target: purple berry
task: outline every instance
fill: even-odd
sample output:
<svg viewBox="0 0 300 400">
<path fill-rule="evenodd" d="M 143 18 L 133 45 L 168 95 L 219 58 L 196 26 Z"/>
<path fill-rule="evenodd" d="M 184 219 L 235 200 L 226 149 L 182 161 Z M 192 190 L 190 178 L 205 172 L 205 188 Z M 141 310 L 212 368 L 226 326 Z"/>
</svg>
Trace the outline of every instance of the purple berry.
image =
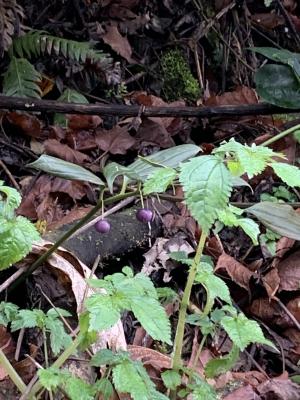
<svg viewBox="0 0 300 400">
<path fill-rule="evenodd" d="M 111 227 L 110 223 L 106 220 L 104 219 L 100 219 L 102 220 L 97 221 L 94 226 L 97 232 L 104 234 L 104 233 L 108 233 L 110 231 Z"/>
<path fill-rule="evenodd" d="M 146 223 L 150 222 L 153 218 L 153 214 L 152 210 L 145 208 L 141 209 L 139 209 L 136 214 L 136 218 L 141 222 Z"/>
</svg>

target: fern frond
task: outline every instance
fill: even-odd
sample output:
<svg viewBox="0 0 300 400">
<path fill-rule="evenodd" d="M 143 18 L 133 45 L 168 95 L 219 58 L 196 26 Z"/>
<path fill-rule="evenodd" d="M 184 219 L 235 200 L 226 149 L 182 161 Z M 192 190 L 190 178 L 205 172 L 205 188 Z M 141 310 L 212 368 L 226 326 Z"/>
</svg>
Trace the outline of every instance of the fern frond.
<svg viewBox="0 0 300 400">
<path fill-rule="evenodd" d="M 108 55 L 103 53 L 102 51 L 93 49 L 90 43 L 86 42 L 80 42 L 49 35 L 47 32 L 41 31 L 32 31 L 18 38 L 13 41 L 13 45 L 12 52 L 20 57 L 24 57 L 40 56 L 46 54 L 50 56 L 61 56 L 68 60 L 73 60 L 81 63 L 85 63 L 88 60 L 93 63 L 97 63 L 102 70 L 106 70 L 111 64 L 111 59 Z"/>
<path fill-rule="evenodd" d="M 17 4 L 15 0 L 0 0 L 0 56 L 2 56 L 3 52 L 9 49 L 12 43 L 14 35 L 19 33 L 22 28 L 21 21 L 24 17 L 23 8 Z"/>
<path fill-rule="evenodd" d="M 37 83 L 41 81 L 41 76 L 38 71 L 36 71 L 32 64 L 24 58 L 19 58 L 12 57 L 11 61 L 9 65 L 8 69 L 4 75 L 3 88 L 3 94 L 7 96 L 26 97 L 41 98 L 41 90 Z"/>
</svg>

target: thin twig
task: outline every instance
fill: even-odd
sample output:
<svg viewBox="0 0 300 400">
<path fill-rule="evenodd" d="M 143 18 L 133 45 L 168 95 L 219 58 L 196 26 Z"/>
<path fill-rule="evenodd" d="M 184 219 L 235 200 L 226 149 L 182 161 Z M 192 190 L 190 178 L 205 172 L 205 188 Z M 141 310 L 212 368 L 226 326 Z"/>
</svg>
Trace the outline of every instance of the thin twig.
<svg viewBox="0 0 300 400">
<path fill-rule="evenodd" d="M 20 191 L 20 187 L 12 175 L 9 170 L 6 166 L 2 160 L 0 160 L 0 165 L 3 169 L 9 178 L 15 188 L 19 191 Z"/>
</svg>

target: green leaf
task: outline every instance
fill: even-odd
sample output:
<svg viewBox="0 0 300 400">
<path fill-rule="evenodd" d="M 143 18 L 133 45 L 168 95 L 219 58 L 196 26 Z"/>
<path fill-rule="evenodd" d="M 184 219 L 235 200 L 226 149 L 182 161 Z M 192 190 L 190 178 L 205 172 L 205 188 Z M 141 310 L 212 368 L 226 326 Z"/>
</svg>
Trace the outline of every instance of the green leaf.
<svg viewBox="0 0 300 400">
<path fill-rule="evenodd" d="M 274 171 L 288 186 L 293 187 L 299 187 L 300 185 L 300 170 L 298 167 L 284 163 L 274 162 L 270 165 L 272 167 Z"/>
<path fill-rule="evenodd" d="M 71 345 L 72 341 L 71 337 L 66 332 L 63 324 L 61 320 L 60 320 L 56 317 L 48 316 L 46 319 L 46 324 L 45 322 L 46 329 L 50 331 L 50 343 L 52 351 L 54 355 L 58 355 L 61 350 L 65 349 L 69 346 Z"/>
<path fill-rule="evenodd" d="M 224 281 L 220 278 L 214 275 L 213 271 L 213 267 L 207 263 L 201 262 L 197 269 L 197 273 L 195 279 L 195 283 L 201 283 L 205 288 L 211 301 L 218 297 L 219 298 L 229 304 L 231 304 L 231 298 L 229 290 L 227 286 Z"/>
<path fill-rule="evenodd" d="M 54 367 L 51 367 L 47 369 L 39 369 L 37 373 L 40 381 L 41 385 L 48 390 L 52 390 L 57 388 L 62 382 L 64 379 L 64 374 L 58 368 Z"/>
<path fill-rule="evenodd" d="M 109 365 L 109 366 L 118 364 L 119 363 L 127 360 L 128 361 L 130 360 L 129 353 L 122 351 L 115 353 L 109 349 L 100 349 L 92 358 L 90 364 L 93 366 L 100 367 L 105 365 Z"/>
<path fill-rule="evenodd" d="M 262 99 L 274 105 L 281 107 L 298 109 L 300 101 L 300 93 L 299 89 L 300 85 L 298 80 L 290 66 L 273 64 L 267 64 L 262 67 L 256 72 L 255 76 L 256 90 Z"/>
<path fill-rule="evenodd" d="M 11 330 L 14 331 L 24 328 L 32 328 L 37 327 L 42 328 L 45 326 L 46 316 L 42 310 L 36 309 L 32 310 L 28 310 L 24 309 L 19 311 L 15 320 L 13 322 L 12 320 Z"/>
<path fill-rule="evenodd" d="M 116 178 L 121 175 L 125 176 L 130 179 L 134 181 L 142 181 L 142 179 L 139 175 L 139 174 L 132 170 L 131 168 L 123 166 L 115 162 L 111 162 L 106 165 L 103 170 L 103 174 L 106 179 L 110 192 L 113 193 L 113 185 Z"/>
<path fill-rule="evenodd" d="M 176 177 L 177 173 L 173 168 L 158 168 L 144 183 L 143 191 L 144 195 L 146 195 L 152 193 L 160 193 L 165 192 L 169 185 L 173 182 Z"/>
<path fill-rule="evenodd" d="M 207 378 L 212 378 L 216 376 L 224 373 L 231 370 L 234 366 L 238 360 L 240 352 L 239 347 L 234 344 L 233 344 L 232 348 L 229 354 L 222 358 L 209 360 L 207 364 L 205 366 L 205 374 Z"/>
<path fill-rule="evenodd" d="M 238 163 L 238 167 L 236 166 L 234 167 L 239 175 L 246 173 L 250 179 L 251 178 L 256 175 L 262 172 L 267 166 L 270 161 L 272 161 L 272 157 L 279 157 L 284 158 L 284 156 L 279 153 L 275 153 L 272 149 L 262 146 L 256 146 L 254 143 L 250 146 L 241 144 L 237 142 L 233 138 L 230 141 L 220 146 L 214 150 L 214 154 L 218 154 L 223 155 L 229 154 L 229 158 L 228 167 L 233 174 L 235 170 L 230 169 L 232 164 L 230 162 Z"/>
<path fill-rule="evenodd" d="M 131 309 L 135 316 L 150 336 L 155 340 L 160 340 L 168 344 L 172 344 L 171 337 L 171 332 L 170 323 L 166 313 L 164 309 L 161 305 L 158 300 L 150 297 L 144 297 L 134 296 L 130 298 L 131 305 Z"/>
<path fill-rule="evenodd" d="M 58 158 L 46 155 L 42 155 L 35 161 L 27 165 L 27 167 L 32 168 L 43 171 L 50 174 L 66 179 L 75 180 L 93 183 L 101 186 L 105 186 L 104 182 L 101 179 L 91 172 L 80 166 L 60 159 Z"/>
<path fill-rule="evenodd" d="M 15 209 L 21 204 L 21 196 L 17 190 L 13 188 L 7 186 L 3 186 L 3 181 L 0 181 L 0 211 L 1 217 L 7 218 L 8 219 L 13 218 L 15 214 L 14 213 Z M 0 231 L 1 233 L 1 229 L 0 227 Z"/>
<path fill-rule="evenodd" d="M 113 382 L 117 391 L 124 393 L 129 393 L 134 400 L 168 400 L 168 398 L 162 394 L 156 391 L 154 383 L 151 380 L 148 374 L 140 362 L 125 361 L 113 368 Z"/>
<path fill-rule="evenodd" d="M 66 317 L 70 317 L 73 315 L 68 311 L 59 307 L 55 307 L 48 310 L 46 314 L 48 318 L 49 317 L 54 318 Z"/>
<path fill-rule="evenodd" d="M 264 335 L 260 327 L 256 321 L 250 320 L 242 313 L 240 313 L 236 316 L 224 316 L 221 320 L 221 324 L 234 344 L 242 351 L 251 343 L 256 343 L 265 344 L 277 350 L 273 343 L 264 337 Z"/>
<path fill-rule="evenodd" d="M 103 398 L 103 400 L 110 400 L 113 393 L 114 392 L 113 387 L 109 379 L 105 378 L 101 378 L 99 381 L 98 379 L 94 385 L 95 391 L 96 389 L 97 394 L 101 394 Z"/>
<path fill-rule="evenodd" d="M 181 383 L 181 377 L 179 373 L 177 371 L 173 370 L 165 370 L 161 375 L 161 377 L 167 389 L 175 390 Z"/>
<path fill-rule="evenodd" d="M 40 88 L 38 84 L 41 80 L 41 76 L 39 72 L 36 71 L 34 67 L 27 59 L 23 58 L 19 58 L 12 57 L 11 61 L 5 74 L 4 73 L 3 88 L 3 94 L 7 96 L 31 98 L 40 98 L 42 93 Z"/>
<path fill-rule="evenodd" d="M 300 240 L 300 215 L 294 211 L 294 209 L 289 205 L 270 202 L 260 202 L 246 209 L 245 211 L 253 215 L 261 221 L 266 227 L 282 236 L 285 236 L 292 239 Z"/>
<path fill-rule="evenodd" d="M 180 175 L 179 177 L 185 193 L 186 203 L 192 215 L 201 226 L 204 232 L 208 232 L 217 217 L 218 211 L 226 207 L 228 202 L 232 187 L 231 175 L 221 160 L 214 156 L 202 156 L 191 159 L 187 162 L 182 164 L 180 168 Z"/>
<path fill-rule="evenodd" d="M 193 400 L 215 400 L 219 399 L 213 387 L 200 377 L 199 375 L 193 374 L 193 380 L 195 380 L 195 383 L 188 384 L 187 387 L 191 393 L 192 397 Z"/>
<path fill-rule="evenodd" d="M 64 383 L 62 386 L 71 400 L 94 400 L 95 398 L 95 388 L 84 381 L 82 379 L 70 376 Z"/>
<path fill-rule="evenodd" d="M 188 258 L 188 254 L 186 252 L 182 251 L 176 251 L 169 253 L 169 257 L 175 261 L 188 265 L 192 265 L 193 261 L 193 259 Z"/>
<path fill-rule="evenodd" d="M 34 225 L 27 219 L 21 216 L 17 216 L 13 221 L 10 221 L 10 225 L 8 230 L 0 232 L 0 271 L 9 267 L 14 263 L 19 261 L 29 253 L 32 247 L 32 243 L 39 240 L 40 238 L 39 234 Z"/>
<path fill-rule="evenodd" d="M 89 103 L 85 96 L 81 94 L 74 90 L 67 88 L 61 95 L 57 100 L 58 102 L 77 103 L 83 104 L 87 104 Z M 62 114 L 56 113 L 54 116 L 54 123 L 55 125 L 59 125 L 65 127 L 67 127 L 68 123 L 68 121 L 64 115 Z"/>
<path fill-rule="evenodd" d="M 288 50 L 269 47 L 252 47 L 251 50 L 264 56 L 275 62 L 285 64 L 291 67 L 297 76 L 298 75 L 300 78 L 300 55 L 296 53 L 293 53 Z"/>
<path fill-rule="evenodd" d="M 16 319 L 18 312 L 19 307 L 13 303 L 7 302 L 2 301 L 1 303 L 0 301 L 0 325 L 6 326 L 15 319 Z"/>
<path fill-rule="evenodd" d="M 103 330 L 108 329 L 114 325 L 119 320 L 120 316 L 120 308 L 118 304 L 114 301 L 113 297 L 108 295 L 102 294 L 95 294 L 90 297 L 85 301 L 85 305 L 90 314 L 90 322 L 89 331 L 99 331 Z"/>
<path fill-rule="evenodd" d="M 140 176 L 143 181 L 144 181 L 156 171 L 158 167 L 165 166 L 163 167 L 177 168 L 180 163 L 194 156 L 201 151 L 200 147 L 192 144 L 184 144 L 164 150 L 160 151 L 142 159 L 138 159 L 133 163 L 128 166 L 128 167 Z"/>
</svg>

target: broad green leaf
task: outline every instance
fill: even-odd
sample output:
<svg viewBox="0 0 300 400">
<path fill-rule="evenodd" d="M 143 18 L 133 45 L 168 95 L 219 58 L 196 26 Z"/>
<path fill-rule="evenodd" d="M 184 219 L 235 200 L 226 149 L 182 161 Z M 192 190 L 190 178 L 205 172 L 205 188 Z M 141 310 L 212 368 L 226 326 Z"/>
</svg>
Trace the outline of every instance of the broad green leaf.
<svg viewBox="0 0 300 400">
<path fill-rule="evenodd" d="M 161 372 L 161 377 L 167 389 L 175 390 L 181 383 L 181 377 L 179 373 L 177 371 L 173 370 L 167 370 L 162 373 Z"/>
<path fill-rule="evenodd" d="M 57 100 L 57 101 L 62 102 L 72 103 L 87 104 L 89 103 L 86 97 L 78 92 L 74 90 L 67 88 L 61 95 Z M 59 125 L 65 127 L 67 127 L 68 123 L 68 121 L 64 114 L 55 113 L 54 118 L 54 123 L 55 125 Z"/>
<path fill-rule="evenodd" d="M 240 350 L 239 349 L 234 343 L 229 354 L 221 358 L 209 360 L 207 364 L 205 366 L 205 374 L 207 378 L 212 378 L 216 376 L 224 373 L 231 370 L 239 359 Z"/>
<path fill-rule="evenodd" d="M 17 190 L 8 186 L 3 185 L 4 181 L 0 181 L 0 211 L 1 217 L 10 219 L 14 216 L 14 212 L 16 208 L 20 206 L 21 200 L 21 196 Z M 0 230 L 1 232 L 1 227 Z"/>
<path fill-rule="evenodd" d="M 156 171 L 161 166 L 173 168 L 177 168 L 180 163 L 194 156 L 201 151 L 201 148 L 195 145 L 191 144 L 185 144 L 163 150 L 146 157 L 142 159 L 137 160 L 128 166 L 132 170 L 140 176 L 143 181 L 144 181 Z"/>
<path fill-rule="evenodd" d="M 238 226 L 240 226 L 243 230 L 251 239 L 254 245 L 258 245 L 258 237 L 260 233 L 259 225 L 256 222 L 249 218 L 239 218 L 238 221 Z"/>
<path fill-rule="evenodd" d="M 208 233 L 216 219 L 218 211 L 221 210 L 227 206 L 232 187 L 232 179 L 229 172 L 221 160 L 214 156 L 199 156 L 181 165 L 179 178 L 185 193 L 186 203 L 192 215 L 200 225 L 204 232 Z"/>
<path fill-rule="evenodd" d="M 16 319 L 18 312 L 19 307 L 13 303 L 7 302 L 2 301 L 1 303 L 0 301 L 0 325 L 6 326 L 15 319 Z"/>
<path fill-rule="evenodd" d="M 90 322 L 89 331 L 99 331 L 107 329 L 113 326 L 117 322 L 120 317 L 120 309 L 118 305 L 116 305 L 111 296 L 103 294 L 95 294 L 90 297 L 85 301 L 85 305 L 90 314 Z"/>
<path fill-rule="evenodd" d="M 60 159 L 58 158 L 46 155 L 42 155 L 35 161 L 27 165 L 27 167 L 32 168 L 66 179 L 75 180 L 93 183 L 101 186 L 105 186 L 104 182 L 101 179 L 91 172 L 80 166 Z"/>
<path fill-rule="evenodd" d="M 270 166 L 272 167 L 274 171 L 281 179 L 283 181 L 289 186 L 292 187 L 299 187 L 300 185 L 300 170 L 298 167 L 285 163 L 273 162 Z"/>
<path fill-rule="evenodd" d="M 130 300 L 131 304 L 131 309 L 135 316 L 150 336 L 155 340 L 159 340 L 172 345 L 171 338 L 171 333 L 170 322 L 164 309 L 161 305 L 158 300 L 148 297 L 133 296 Z"/>
<path fill-rule="evenodd" d="M 119 164 L 115 162 L 110 162 L 105 166 L 103 170 L 103 174 L 106 179 L 110 192 L 113 193 L 113 185 L 116 178 L 121 175 L 125 176 L 130 179 L 136 181 L 142 181 L 142 179 L 139 175 L 138 173 L 137 173 L 129 167 L 126 167 Z"/>
<path fill-rule="evenodd" d="M 195 279 L 195 283 L 201 283 L 205 288 L 211 301 L 218 297 L 219 298 L 229 304 L 231 304 L 231 298 L 229 290 L 227 286 L 224 281 L 220 278 L 214 275 L 213 271 L 213 267 L 207 263 L 201 262 L 197 269 L 197 273 Z"/>
<path fill-rule="evenodd" d="M 300 85 L 298 80 L 290 67 L 286 65 L 268 64 L 262 67 L 256 72 L 255 77 L 256 89 L 260 97 L 264 100 L 274 105 L 281 107 L 298 109 L 300 101 L 300 90 L 299 92 Z"/>
<path fill-rule="evenodd" d="M 172 168 L 166 167 L 168 168 L 157 168 L 157 170 L 150 176 L 148 178 L 144 183 L 143 191 L 144 195 L 146 195 L 152 193 L 161 193 L 165 192 L 168 187 L 174 180 L 176 178 L 177 172 Z"/>
<path fill-rule="evenodd" d="M 292 239 L 300 240 L 300 215 L 294 211 L 292 207 L 288 205 L 270 202 L 260 202 L 246 209 L 245 211 L 253 215 L 261 221 L 266 227 L 282 236 L 285 236 Z"/>
<path fill-rule="evenodd" d="M 0 230 L 0 271 L 9 267 L 14 263 L 19 261 L 29 253 L 32 247 L 32 243 L 39 240 L 40 238 L 39 234 L 34 225 L 28 220 L 22 216 L 18 216 L 12 221 L 10 221 L 10 228 L 4 232 Z"/>
<path fill-rule="evenodd" d="M 232 316 L 224 316 L 221 320 L 221 324 L 234 344 L 242 351 L 251 343 L 256 343 L 265 344 L 277 350 L 273 343 L 264 337 L 264 335 L 260 327 L 256 321 L 250 320 L 242 313 L 239 313 L 236 317 Z"/>
<path fill-rule="evenodd" d="M 264 56 L 275 62 L 285 64 L 291 67 L 297 76 L 298 75 L 300 78 L 300 55 L 296 53 L 291 52 L 288 50 L 269 47 L 252 47 L 251 50 Z"/>
</svg>

